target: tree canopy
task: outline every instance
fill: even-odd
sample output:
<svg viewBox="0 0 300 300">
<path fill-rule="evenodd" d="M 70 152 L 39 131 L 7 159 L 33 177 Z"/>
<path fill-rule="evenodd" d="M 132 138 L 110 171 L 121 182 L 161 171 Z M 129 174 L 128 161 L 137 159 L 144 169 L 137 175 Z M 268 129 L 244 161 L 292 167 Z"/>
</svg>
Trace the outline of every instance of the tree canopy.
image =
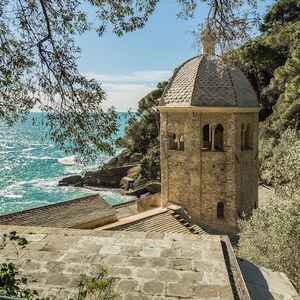
<svg viewBox="0 0 300 300">
<path fill-rule="evenodd" d="M 51 138 L 67 151 L 84 155 L 93 155 L 99 150 L 109 153 L 113 152 L 112 134 L 117 130 L 116 112 L 112 107 L 108 112 L 104 112 L 101 105 L 105 97 L 105 92 L 96 80 L 86 78 L 78 71 L 77 62 L 81 49 L 75 44 L 75 37 L 89 30 L 95 30 L 100 36 L 109 28 L 118 36 L 143 27 L 157 6 L 159 0 L 53 0 L 49 1 L 41 0 L 0 0 L 0 118 L 9 124 L 13 124 L 16 119 L 27 115 L 33 108 L 46 112 Z M 246 4 L 255 7 L 256 0 L 176 0 L 180 8 L 178 16 L 184 18 L 193 17 L 196 9 L 204 5 L 208 5 L 210 9 L 205 23 L 216 32 L 219 42 L 224 45 L 246 36 L 249 21 L 248 14 L 240 13 L 242 7 Z M 94 16 L 89 15 L 86 11 L 93 12 Z"/>
<path fill-rule="evenodd" d="M 248 75 L 259 96 L 262 107 L 260 118 L 261 122 L 260 127 L 260 163 L 262 179 L 268 183 L 273 183 L 274 180 L 277 157 L 283 148 L 280 144 L 284 135 L 286 130 L 289 128 L 299 131 L 300 127 L 300 92 L 299 88 L 300 78 L 300 2 L 296 0 L 278 0 L 271 8 L 265 17 L 260 27 L 262 33 L 254 40 L 247 43 L 237 50 L 230 53 L 229 57 L 235 59 L 237 63 Z"/>
</svg>

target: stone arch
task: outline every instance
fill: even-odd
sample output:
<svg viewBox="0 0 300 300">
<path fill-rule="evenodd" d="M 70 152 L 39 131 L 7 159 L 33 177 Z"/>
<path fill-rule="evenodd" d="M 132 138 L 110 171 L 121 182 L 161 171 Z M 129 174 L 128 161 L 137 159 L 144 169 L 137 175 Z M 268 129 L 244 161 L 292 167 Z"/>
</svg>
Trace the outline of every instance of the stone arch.
<svg viewBox="0 0 300 300">
<path fill-rule="evenodd" d="M 170 132 L 168 135 L 168 149 L 171 150 L 175 150 L 184 151 L 184 135 L 181 133 Z"/>
<path fill-rule="evenodd" d="M 215 127 L 214 132 L 214 148 L 212 149 L 222 151 L 223 149 L 224 138 L 223 137 L 224 133 L 224 129 L 222 125 L 220 124 L 219 124 Z"/>
<path fill-rule="evenodd" d="M 210 128 L 209 124 L 207 124 L 203 126 L 202 133 L 202 148 L 205 150 L 211 150 L 211 141 Z"/>
<path fill-rule="evenodd" d="M 217 207 L 217 217 L 218 219 L 223 218 L 224 218 L 224 203 L 222 202 L 218 202 Z"/>
</svg>

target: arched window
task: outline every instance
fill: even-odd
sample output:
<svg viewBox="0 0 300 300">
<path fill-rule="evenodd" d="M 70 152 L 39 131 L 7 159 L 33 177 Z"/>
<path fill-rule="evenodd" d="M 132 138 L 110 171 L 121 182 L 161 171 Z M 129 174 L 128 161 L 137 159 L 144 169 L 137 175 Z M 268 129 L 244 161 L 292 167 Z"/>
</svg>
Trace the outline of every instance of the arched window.
<svg viewBox="0 0 300 300">
<path fill-rule="evenodd" d="M 181 134 L 179 140 L 179 146 L 178 150 L 184 151 L 184 136 L 185 135 Z"/>
<path fill-rule="evenodd" d="M 214 149 L 217 150 L 223 150 L 223 135 L 224 129 L 222 125 L 220 124 L 219 124 L 215 127 L 214 136 Z"/>
<path fill-rule="evenodd" d="M 176 150 L 177 148 L 177 138 L 176 133 L 169 133 L 168 136 L 168 149 L 171 150 Z"/>
<path fill-rule="evenodd" d="M 219 202 L 217 205 L 217 218 L 224 218 L 224 204 L 223 202 Z"/>
<path fill-rule="evenodd" d="M 202 135 L 203 141 L 202 148 L 205 150 L 210 150 L 211 148 L 211 143 L 210 132 L 210 128 L 209 124 L 207 124 L 203 127 L 203 131 Z"/>
<path fill-rule="evenodd" d="M 184 136 L 183 134 L 169 133 L 168 138 L 168 149 L 171 150 L 177 150 L 184 151 Z"/>
</svg>

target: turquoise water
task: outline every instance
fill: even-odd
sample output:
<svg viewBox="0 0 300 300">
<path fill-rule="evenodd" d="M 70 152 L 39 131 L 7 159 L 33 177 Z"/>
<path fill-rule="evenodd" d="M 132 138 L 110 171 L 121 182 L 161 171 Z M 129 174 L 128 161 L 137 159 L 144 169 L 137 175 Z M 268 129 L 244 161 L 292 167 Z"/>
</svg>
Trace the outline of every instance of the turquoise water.
<svg viewBox="0 0 300 300">
<path fill-rule="evenodd" d="M 68 156 L 57 147 L 50 139 L 45 137 L 46 129 L 44 125 L 33 125 L 33 118 L 42 120 L 42 113 L 31 113 L 25 122 L 18 122 L 12 127 L 8 127 L 0 123 L 0 214 L 8 213 L 57 202 L 63 201 L 90 194 L 96 193 L 83 188 L 67 187 L 58 187 L 57 184 L 60 179 L 67 176 L 78 174 L 82 174 L 87 170 L 92 170 L 108 159 L 106 155 L 99 155 L 98 161 L 89 165 L 77 164 L 75 156 Z M 112 204 L 128 201 L 133 198 L 120 195 L 112 191 L 98 192 L 104 197 L 106 201 Z M 118 136 L 122 136 L 124 132 L 125 122 L 125 113 L 119 113 L 120 121 L 120 125 Z"/>
</svg>

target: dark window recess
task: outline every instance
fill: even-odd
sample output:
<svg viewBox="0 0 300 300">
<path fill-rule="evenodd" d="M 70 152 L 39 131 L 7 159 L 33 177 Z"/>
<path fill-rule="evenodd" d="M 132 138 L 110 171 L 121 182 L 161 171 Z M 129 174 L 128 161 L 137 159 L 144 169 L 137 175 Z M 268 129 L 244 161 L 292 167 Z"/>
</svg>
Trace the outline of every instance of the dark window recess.
<svg viewBox="0 0 300 300">
<path fill-rule="evenodd" d="M 224 218 L 224 204 L 223 202 L 219 202 L 217 205 L 217 218 Z"/>
<path fill-rule="evenodd" d="M 222 125 L 220 124 L 219 123 L 215 129 L 214 144 L 214 148 L 217 150 L 223 150 L 223 135 L 224 129 Z"/>
<path fill-rule="evenodd" d="M 211 148 L 210 133 L 210 131 L 209 124 L 206 124 L 203 128 L 203 149 L 208 150 L 212 149 Z"/>
</svg>

